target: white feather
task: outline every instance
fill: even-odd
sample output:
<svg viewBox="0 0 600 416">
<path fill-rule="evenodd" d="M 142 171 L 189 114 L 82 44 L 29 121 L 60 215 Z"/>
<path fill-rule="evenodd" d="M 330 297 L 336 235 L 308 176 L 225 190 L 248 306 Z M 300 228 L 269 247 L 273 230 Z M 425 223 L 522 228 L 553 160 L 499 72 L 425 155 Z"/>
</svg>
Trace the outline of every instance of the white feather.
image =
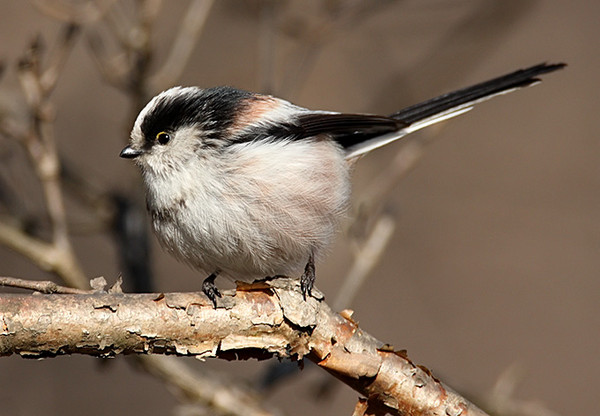
<svg viewBox="0 0 600 416">
<path fill-rule="evenodd" d="M 267 276 L 284 275 L 299 277 L 311 254 L 319 255 L 330 245 L 347 208 L 350 194 L 349 170 L 342 150 L 330 142 L 289 142 L 247 143 L 232 146 L 231 151 L 222 157 L 191 158 L 165 175 L 156 169 L 145 169 L 144 176 L 148 197 L 149 209 L 153 216 L 153 226 L 163 246 L 174 255 L 208 274 L 217 271 L 236 279 L 250 281 Z M 155 165 L 149 158 L 144 163 Z"/>
</svg>

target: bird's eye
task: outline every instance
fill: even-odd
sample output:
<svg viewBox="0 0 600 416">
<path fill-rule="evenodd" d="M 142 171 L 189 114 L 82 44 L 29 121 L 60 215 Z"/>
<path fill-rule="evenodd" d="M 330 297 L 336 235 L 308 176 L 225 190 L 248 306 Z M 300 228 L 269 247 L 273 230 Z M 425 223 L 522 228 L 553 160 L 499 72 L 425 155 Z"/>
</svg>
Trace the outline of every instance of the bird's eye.
<svg viewBox="0 0 600 416">
<path fill-rule="evenodd" d="M 161 145 L 165 145 L 166 144 L 171 140 L 171 136 L 169 133 L 162 131 L 156 135 L 156 139 Z"/>
</svg>

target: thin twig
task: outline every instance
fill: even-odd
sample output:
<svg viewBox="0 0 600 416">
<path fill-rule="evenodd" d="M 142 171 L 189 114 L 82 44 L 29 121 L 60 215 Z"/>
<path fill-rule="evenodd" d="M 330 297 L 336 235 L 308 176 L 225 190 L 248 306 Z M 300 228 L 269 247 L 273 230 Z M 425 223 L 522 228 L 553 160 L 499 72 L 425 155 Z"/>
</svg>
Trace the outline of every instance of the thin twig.
<svg viewBox="0 0 600 416">
<path fill-rule="evenodd" d="M 88 48 L 95 63 L 98 71 L 106 83 L 118 89 L 126 89 L 126 79 L 127 67 L 122 56 L 118 56 L 111 59 L 108 57 L 102 37 L 97 32 L 92 29 L 87 29 L 87 37 L 86 37 Z"/>
<path fill-rule="evenodd" d="M 49 96 L 55 87 L 61 74 L 80 31 L 80 27 L 76 24 L 70 23 L 63 27 L 61 38 L 57 45 L 57 49 L 50 56 L 51 60 L 44 71 L 40 75 L 40 86 L 45 96 Z"/>
<path fill-rule="evenodd" d="M 6 245 L 38 262 L 41 267 L 62 274 L 68 284 L 81 288 L 85 287 L 87 282 L 74 254 L 68 234 L 66 216 L 60 181 L 60 168 L 53 125 L 54 119 L 54 111 L 49 101 L 50 96 L 56 85 L 58 77 L 73 46 L 77 31 L 73 25 L 67 25 L 59 42 L 49 60 L 51 64 L 45 69 L 41 67 L 43 48 L 40 40 L 35 40 L 20 61 L 18 75 L 30 112 L 30 124 L 23 132 L 16 129 L 8 131 L 8 123 L 3 125 L 2 132 L 21 135 L 15 137 L 26 149 L 41 184 L 52 231 L 52 240 L 50 244 L 44 243 L 4 224 L 5 232 L 13 236 L 12 240 L 3 236 Z M 31 244 L 34 240 L 38 244 Z"/>
<path fill-rule="evenodd" d="M 279 10 L 280 4 L 277 0 L 264 0 L 260 2 L 258 60 L 260 66 L 258 84 L 260 93 L 271 94 L 275 93 L 274 88 L 274 73 L 276 50 L 275 36 L 277 11 Z"/>
<path fill-rule="evenodd" d="M 279 95 L 289 97 L 294 95 L 304 84 L 325 46 L 342 33 L 344 29 L 359 19 L 364 20 L 368 14 L 373 14 L 387 3 L 379 2 L 367 3 L 355 0 L 323 3 L 323 10 L 319 22 L 311 22 L 308 29 L 299 33 L 298 48 L 292 53 L 284 71 L 285 76 L 278 91 Z"/>
<path fill-rule="evenodd" d="M 377 221 L 372 230 L 370 235 L 362 245 L 360 246 L 355 254 L 353 263 L 340 289 L 333 302 L 333 306 L 334 310 L 340 310 L 349 307 L 356 296 L 361 286 L 379 262 L 393 234 L 395 227 L 395 221 L 393 217 L 388 215 L 382 215 L 377 218 Z"/>
<path fill-rule="evenodd" d="M 211 409 L 213 413 L 217 412 L 228 415 L 253 416 L 267 416 L 277 414 L 274 410 L 265 408 L 261 403 L 256 393 L 235 383 L 224 383 L 218 375 L 207 372 L 201 372 L 193 371 L 180 360 L 172 357 L 153 355 L 137 355 L 137 360 L 149 373 L 165 381 L 171 386 L 176 388 L 186 399 L 203 404 Z"/>
<path fill-rule="evenodd" d="M 82 289 L 87 286 L 87 280 L 72 253 L 51 243 L 48 243 L 27 234 L 18 228 L 4 222 L 0 222 L 0 244 L 26 257 L 39 267 L 44 270 L 54 273 L 70 286 Z"/>
<path fill-rule="evenodd" d="M 151 91 L 160 91 L 168 87 L 172 86 L 181 75 L 188 62 L 195 45 L 204 27 L 215 0 L 192 0 L 185 14 L 180 26 L 179 31 L 170 49 L 170 54 L 164 61 L 162 66 L 148 81 Z"/>
<path fill-rule="evenodd" d="M 82 23 L 90 23 L 96 21 L 101 18 L 106 11 L 116 0 L 97 0 L 93 1 L 89 0 L 82 4 L 75 4 L 72 2 L 67 3 L 54 0 L 34 0 L 33 3 L 41 12 L 55 19 L 66 22 L 71 22 L 76 21 Z"/>
<path fill-rule="evenodd" d="M 430 137 L 439 136 L 439 132 L 443 125 L 437 127 L 433 126 L 432 131 L 426 132 L 422 132 L 420 138 L 414 138 L 404 143 L 398 150 L 393 160 L 388 164 L 388 166 L 372 179 L 361 196 L 361 204 L 367 203 L 373 207 L 382 204 L 394 194 L 392 191 L 400 182 L 419 162 L 425 152 L 425 147 L 432 141 L 423 139 L 422 135 Z"/>
<path fill-rule="evenodd" d="M 520 366 L 513 364 L 506 369 L 498 378 L 486 402 L 486 406 L 492 413 L 500 415 L 525 416 L 560 416 L 559 414 L 549 409 L 538 401 L 522 399 L 515 397 L 515 391 L 519 387 L 519 383 L 523 377 Z"/>
<path fill-rule="evenodd" d="M 25 289 L 47 294 L 88 294 L 92 291 L 78 289 L 70 287 L 61 286 L 51 281 L 35 281 L 10 277 L 0 277 L 0 286 Z"/>
</svg>

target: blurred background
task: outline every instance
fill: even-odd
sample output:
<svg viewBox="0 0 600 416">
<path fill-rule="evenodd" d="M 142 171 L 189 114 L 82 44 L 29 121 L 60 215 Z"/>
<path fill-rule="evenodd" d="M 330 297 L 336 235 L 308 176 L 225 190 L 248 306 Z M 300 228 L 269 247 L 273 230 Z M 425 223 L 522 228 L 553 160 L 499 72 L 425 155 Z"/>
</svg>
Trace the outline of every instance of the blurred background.
<svg viewBox="0 0 600 416">
<path fill-rule="evenodd" d="M 173 85 L 227 85 L 276 95 L 300 105 L 316 109 L 387 114 L 430 97 L 540 62 L 568 62 L 566 70 L 544 76 L 543 84 L 494 99 L 466 114 L 365 156 L 355 169 L 353 212 L 328 259 L 317 266 L 317 286 L 337 309 L 352 308 L 363 330 L 399 349 L 407 349 L 412 361 L 428 366 L 436 376 L 480 405 L 503 415 L 585 415 L 598 413 L 596 393 L 600 371 L 600 221 L 600 155 L 597 118 L 600 59 L 598 47 L 600 3 L 593 1 L 526 0 L 232 1 L 96 1 L 40 0 L 28 2 L 4 0 L 0 2 L 0 59 L 5 65 L 0 84 L 0 116 L 27 125 L 29 111 L 19 83 L 28 49 L 39 35 L 42 65 L 51 66 L 58 55 L 58 77 L 48 97 L 47 119 L 62 163 L 66 218 L 72 247 L 87 279 L 102 275 L 111 283 L 122 273 L 126 290 L 197 291 L 203 278 L 162 251 L 147 227 L 139 174 L 133 164 L 118 157 L 138 110 L 155 92 Z M 186 405 L 178 392 L 121 357 L 108 362 L 83 355 L 35 361 L 10 356 L 0 359 L 0 415 L 217 414 L 215 410 Z M 0 135 L 0 221 L 47 241 L 52 233 L 41 186 L 20 141 Z M 352 412 L 358 394 L 308 364 L 305 369 L 259 390 L 259 396 L 273 413 L 346 415 Z M 258 386 L 274 361 L 227 362 L 180 359 L 199 372 L 213 371 L 227 383 Z M 6 245 L 0 247 L 0 275 L 61 281 Z M 355 294 L 347 294 L 347 276 L 361 275 L 366 279 Z M 77 22 L 79 27 L 64 40 L 67 22 Z M 361 273 L 356 260 L 376 259 Z M 133 278 L 152 275 L 152 282 Z"/>
</svg>

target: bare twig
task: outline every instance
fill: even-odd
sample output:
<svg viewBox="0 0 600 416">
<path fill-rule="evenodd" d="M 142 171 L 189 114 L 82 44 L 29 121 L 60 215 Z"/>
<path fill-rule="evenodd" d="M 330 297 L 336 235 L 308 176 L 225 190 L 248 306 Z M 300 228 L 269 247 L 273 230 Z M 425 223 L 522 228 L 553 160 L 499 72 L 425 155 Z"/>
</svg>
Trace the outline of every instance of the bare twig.
<svg viewBox="0 0 600 416">
<path fill-rule="evenodd" d="M 138 355 L 138 362 L 151 374 L 165 381 L 179 392 L 187 399 L 207 406 L 213 411 L 228 415 L 253 416 L 267 416 L 277 414 L 274 410 L 265 408 L 261 403 L 260 398 L 256 393 L 236 383 L 226 383 L 220 380 L 220 376 L 206 371 L 201 372 L 193 371 L 180 360 L 171 357 L 151 355 Z"/>
<path fill-rule="evenodd" d="M 133 47 L 133 42 L 132 38 L 134 37 L 138 27 L 130 16 L 130 11 L 123 1 L 118 1 L 114 6 L 108 9 L 103 21 L 106 25 L 110 34 L 113 35 L 120 48 L 125 52 Z M 138 2 L 134 6 L 134 8 L 138 8 L 142 2 Z"/>
<path fill-rule="evenodd" d="M 363 282 L 367 279 L 371 272 L 378 263 L 393 234 L 395 227 L 395 220 L 390 215 L 382 215 L 378 217 L 369 237 L 358 248 L 355 254 L 353 264 L 333 302 L 334 311 L 349 307 Z"/>
<path fill-rule="evenodd" d="M 0 286 L 25 289 L 47 294 L 80 294 L 91 293 L 91 291 L 72 288 L 58 285 L 54 282 L 50 281 L 35 281 L 10 277 L 0 277 Z"/>
<path fill-rule="evenodd" d="M 162 66 L 149 80 L 150 87 L 152 91 L 160 91 L 173 85 L 180 76 L 188 61 L 210 13 L 214 0 L 192 0 L 186 12 L 182 21 L 176 38 L 172 45 L 170 54 L 164 61 Z"/>
<path fill-rule="evenodd" d="M 162 0 L 145 0 L 138 3 L 138 13 L 137 20 L 134 22 L 133 29 L 129 30 L 128 43 L 129 49 L 125 51 L 129 57 L 129 65 L 127 75 L 126 91 L 129 95 L 131 104 L 130 113 L 131 113 L 130 120 L 133 120 L 139 111 L 146 103 L 152 93 L 149 84 L 150 67 L 154 54 L 152 46 L 152 30 L 162 4 Z"/>
<path fill-rule="evenodd" d="M 93 1 L 89 0 L 80 4 L 69 3 L 53 0 L 34 0 L 33 3 L 41 12 L 55 19 L 67 22 L 71 22 L 76 21 L 82 23 L 89 23 L 100 19 L 106 11 L 116 0 L 97 0 Z"/>
<path fill-rule="evenodd" d="M 83 288 L 87 287 L 87 281 L 76 259 L 71 251 L 28 235 L 18 228 L 6 223 L 0 222 L 0 244 L 13 250 L 26 257 L 44 270 L 54 273 L 59 276 L 69 285 L 74 287 Z"/>
<path fill-rule="evenodd" d="M 260 92 L 267 94 L 274 94 L 274 73 L 276 50 L 275 34 L 276 26 L 276 20 L 278 9 L 282 4 L 276 0 L 263 0 L 260 4 L 258 58 L 260 66 L 258 84 Z"/>
<path fill-rule="evenodd" d="M 122 14 L 110 8 L 100 21 L 104 24 L 105 30 L 117 43 L 119 50 L 111 56 L 106 49 L 104 39 L 97 30 L 88 29 L 88 45 L 100 73 L 106 82 L 127 94 L 131 104 L 130 115 L 128 119 L 132 120 L 146 102 L 153 91 L 149 81 L 150 77 L 150 67 L 154 53 L 152 45 L 152 33 L 154 25 L 162 4 L 162 0 L 147 0 L 134 3 L 136 15 L 130 19 L 124 18 Z"/>
<path fill-rule="evenodd" d="M 270 286 L 252 290 L 238 287 L 236 292 L 224 295 L 216 310 L 204 295 L 192 293 L 144 294 L 129 294 L 41 295 L 37 296 L 5 294 L 0 297 L 0 355 L 18 354 L 33 358 L 75 353 L 102 356 L 113 356 L 117 354 L 173 354 L 202 358 L 215 357 L 228 359 L 241 358 L 294 357 L 298 359 L 306 357 L 369 399 L 369 408 L 383 407 L 386 412 L 397 415 L 486 415 L 482 411 L 436 379 L 426 368 L 412 363 L 403 352 L 397 352 L 360 329 L 350 317 L 336 314 L 323 302 L 314 298 L 303 300 L 298 282 L 284 279 L 270 281 Z"/>
<path fill-rule="evenodd" d="M 95 30 L 88 29 L 87 38 L 88 48 L 100 74 L 106 83 L 119 89 L 126 89 L 126 82 L 127 66 L 123 55 L 119 55 L 115 57 L 110 58 L 105 48 L 104 42 L 99 34 Z"/>
<path fill-rule="evenodd" d="M 559 414 L 549 409 L 541 403 L 533 400 L 526 400 L 515 397 L 515 392 L 522 378 L 522 369 L 516 365 L 511 365 L 499 376 L 496 383 L 493 388 L 491 393 L 486 401 L 486 407 L 495 414 L 501 415 L 522 416 L 559 416 Z"/>
<path fill-rule="evenodd" d="M 28 106 L 30 124 L 24 127 L 10 121 L 1 122 L 1 132 L 23 144 L 27 151 L 42 187 L 52 232 L 51 243 L 47 243 L 29 236 L 20 230 L 5 224 L 0 224 L 1 233 L 0 240 L 7 246 L 37 262 L 40 267 L 60 274 L 70 286 L 84 288 L 87 282 L 74 254 L 69 240 L 65 210 L 60 183 L 60 169 L 53 128 L 54 112 L 49 98 L 57 83 L 58 77 L 73 46 L 77 31 L 75 26 L 66 24 L 60 41 L 48 60 L 50 64 L 44 68 L 42 64 L 43 46 L 39 38 L 34 41 L 24 55 L 19 63 L 18 73 L 21 86 Z"/>
<path fill-rule="evenodd" d="M 404 143 L 399 149 L 391 163 L 374 178 L 361 196 L 360 204 L 364 210 L 365 204 L 369 204 L 369 210 L 377 211 L 377 207 L 390 198 L 393 194 L 393 190 L 400 182 L 417 164 L 424 154 L 425 148 L 429 142 L 428 140 L 423 140 L 421 136 L 426 136 L 432 138 L 439 135 L 439 131 L 444 126 L 442 125 L 437 128 L 432 127 L 433 131 L 427 132 L 422 132 L 419 139 L 413 139 Z"/>
<path fill-rule="evenodd" d="M 322 13 L 320 13 L 320 21 L 304 25 L 294 24 L 294 35 L 298 37 L 298 45 L 284 71 L 285 76 L 277 93 L 283 96 L 293 96 L 305 82 L 322 51 L 324 46 L 341 34 L 343 30 L 358 19 L 364 20 L 367 15 L 373 13 L 388 2 L 375 2 L 367 3 L 355 0 L 343 1 L 324 2 Z M 306 26 L 306 30 L 297 33 L 296 26 Z"/>
<path fill-rule="evenodd" d="M 349 227 L 349 233 L 351 241 L 356 248 L 353 263 L 342 284 L 333 304 L 335 310 L 350 307 L 360 287 L 368 278 L 376 266 L 391 240 L 395 226 L 395 222 L 392 216 L 379 213 L 381 207 L 392 193 L 391 191 L 397 184 L 416 164 L 423 154 L 426 142 L 419 140 L 414 140 L 405 143 L 399 150 L 393 160 L 384 171 L 375 178 L 366 189 L 358 205 L 358 212 Z"/>
<path fill-rule="evenodd" d="M 80 26 L 69 22 L 63 29 L 61 36 L 61 40 L 58 42 L 56 50 L 50 56 L 51 60 L 44 71 L 39 75 L 39 83 L 44 95 L 49 96 L 54 89 L 58 81 L 58 79 L 64 67 L 80 31 Z"/>
</svg>

